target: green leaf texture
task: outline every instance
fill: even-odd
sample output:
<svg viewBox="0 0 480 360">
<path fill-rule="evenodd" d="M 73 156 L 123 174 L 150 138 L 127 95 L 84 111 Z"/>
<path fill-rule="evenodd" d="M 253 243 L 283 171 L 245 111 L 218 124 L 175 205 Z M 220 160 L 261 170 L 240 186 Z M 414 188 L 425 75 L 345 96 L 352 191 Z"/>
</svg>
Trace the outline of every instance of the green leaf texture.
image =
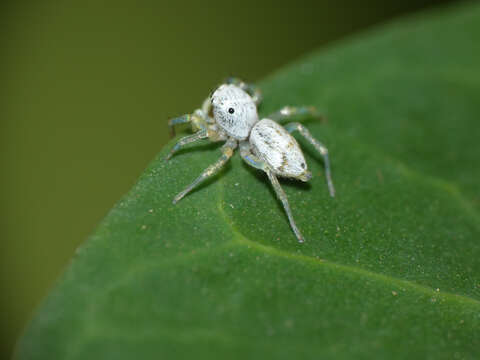
<svg viewBox="0 0 480 360">
<path fill-rule="evenodd" d="M 306 121 L 312 133 L 329 147 L 338 197 L 331 199 L 328 194 L 321 157 L 304 141 L 300 140 L 315 178 L 308 184 L 287 180 L 281 181 L 306 242 L 299 245 L 265 175 L 245 165 L 237 154 L 224 171 L 174 206 L 171 199 L 220 155 L 217 145 L 205 143 L 183 150 L 168 163 L 162 161 L 171 144 L 158 155 L 130 192 L 114 207 L 91 238 L 79 250 L 68 269 L 38 311 L 16 348 L 17 359 L 320 359 L 480 359 L 480 230 L 479 181 L 480 173 L 480 5 L 464 5 L 395 22 L 313 54 L 263 80 L 264 100 L 261 110 L 263 116 L 285 105 L 316 105 L 328 118 L 327 122 Z"/>
</svg>

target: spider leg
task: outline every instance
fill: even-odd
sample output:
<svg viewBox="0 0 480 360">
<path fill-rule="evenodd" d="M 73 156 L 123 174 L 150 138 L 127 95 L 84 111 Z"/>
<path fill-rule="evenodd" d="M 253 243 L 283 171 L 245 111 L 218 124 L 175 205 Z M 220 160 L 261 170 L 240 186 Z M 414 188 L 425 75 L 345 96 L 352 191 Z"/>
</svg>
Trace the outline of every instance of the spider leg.
<svg viewBox="0 0 480 360">
<path fill-rule="evenodd" d="M 266 171 L 267 167 L 267 164 L 258 157 L 251 152 L 251 146 L 249 142 L 247 141 L 242 141 L 239 146 L 240 148 L 240 154 L 243 160 L 249 165 L 257 169 L 261 170 Z"/>
<path fill-rule="evenodd" d="M 304 242 L 304 238 L 299 230 L 296 225 L 289 205 L 287 197 L 278 180 L 273 171 L 269 170 L 268 169 L 267 174 L 274 189 L 278 198 L 279 198 L 282 203 L 289 220 L 291 228 L 295 234 L 299 242 Z"/>
<path fill-rule="evenodd" d="M 299 131 L 301 135 L 307 139 L 315 148 L 321 155 L 324 162 L 326 178 L 329 191 L 330 194 L 333 198 L 335 195 L 335 191 L 331 176 L 330 161 L 329 162 L 328 149 L 324 145 L 313 137 L 310 132 L 306 127 L 301 124 L 296 122 L 291 122 L 293 123 L 286 124 L 285 127 L 286 130 L 291 133 L 294 131 Z"/>
<path fill-rule="evenodd" d="M 261 103 L 263 98 L 261 92 L 258 87 L 254 86 L 256 85 L 246 83 L 240 79 L 235 77 L 228 77 L 225 82 L 228 84 L 232 84 L 237 86 L 248 93 L 252 98 L 256 105 L 258 107 Z"/>
<path fill-rule="evenodd" d="M 175 135 L 175 125 L 180 124 L 189 123 L 192 121 L 192 117 L 191 114 L 186 114 L 179 117 L 173 118 L 168 121 L 168 125 L 170 130 L 171 136 L 172 137 L 176 136 Z"/>
<path fill-rule="evenodd" d="M 181 149 L 184 146 L 188 144 L 208 137 L 207 130 L 201 130 L 192 135 L 186 136 L 180 139 L 174 146 L 171 150 L 170 152 L 165 159 L 165 161 L 167 161 L 172 157 L 174 153 Z"/>
<path fill-rule="evenodd" d="M 281 122 L 284 120 L 289 119 L 293 117 L 308 118 L 315 118 L 320 120 L 324 120 L 324 117 L 319 113 L 315 107 L 311 106 L 301 106 L 297 107 L 293 106 L 286 106 L 279 110 L 269 115 L 267 118 L 277 122 Z"/>
<path fill-rule="evenodd" d="M 278 198 L 281 201 L 285 211 L 289 220 L 290 225 L 297 238 L 300 243 L 304 242 L 304 239 L 294 220 L 292 212 L 289 205 L 288 199 L 277 178 L 273 171 L 269 168 L 267 164 L 258 157 L 251 152 L 248 143 L 241 143 L 240 148 L 241 156 L 246 163 L 251 166 L 258 169 L 265 171 L 267 174 Z"/>
<path fill-rule="evenodd" d="M 187 194 L 206 179 L 216 174 L 228 161 L 234 153 L 234 151 L 237 146 L 237 142 L 233 139 L 229 139 L 222 148 L 223 155 L 213 164 L 203 171 L 201 175 L 198 177 L 188 186 L 174 198 L 173 203 L 174 205 L 183 198 Z"/>
</svg>

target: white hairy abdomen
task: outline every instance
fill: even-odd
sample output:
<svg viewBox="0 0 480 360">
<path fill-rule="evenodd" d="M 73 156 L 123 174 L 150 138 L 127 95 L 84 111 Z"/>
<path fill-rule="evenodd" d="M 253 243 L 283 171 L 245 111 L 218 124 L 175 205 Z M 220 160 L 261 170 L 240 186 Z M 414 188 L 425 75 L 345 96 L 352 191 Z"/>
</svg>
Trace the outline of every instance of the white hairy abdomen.
<svg viewBox="0 0 480 360">
<path fill-rule="evenodd" d="M 249 140 L 255 154 L 269 165 L 278 175 L 286 177 L 297 177 L 304 173 L 307 169 L 307 165 L 303 154 L 296 140 L 281 126 L 275 122 L 269 119 L 263 119 L 255 124 L 251 132 Z"/>
</svg>

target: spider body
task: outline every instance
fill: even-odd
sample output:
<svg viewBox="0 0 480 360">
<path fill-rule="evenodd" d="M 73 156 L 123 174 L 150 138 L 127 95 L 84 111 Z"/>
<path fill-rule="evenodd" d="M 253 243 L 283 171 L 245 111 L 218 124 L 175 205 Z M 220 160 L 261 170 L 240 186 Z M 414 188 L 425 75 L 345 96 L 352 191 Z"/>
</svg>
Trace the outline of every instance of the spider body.
<svg viewBox="0 0 480 360">
<path fill-rule="evenodd" d="M 323 157 L 328 188 L 331 196 L 334 197 L 335 192 L 331 178 L 328 151 L 324 145 L 315 139 L 305 127 L 296 121 L 282 126 L 278 122 L 298 116 L 318 116 L 315 109 L 311 107 L 285 107 L 265 118 L 260 120 L 258 116 L 257 109 L 262 99 L 260 91 L 254 86 L 246 83 L 236 78 L 230 78 L 213 92 L 212 96 L 206 99 L 201 108 L 197 110 L 192 114 L 188 114 L 169 120 L 169 125 L 173 131 L 175 124 L 190 123 L 195 134 L 179 139 L 166 158 L 168 161 L 174 153 L 187 144 L 203 139 L 208 139 L 215 142 L 220 141 L 226 141 L 221 150 L 223 154 L 217 162 L 211 165 L 185 189 L 173 199 L 174 205 L 205 179 L 217 173 L 228 161 L 233 155 L 235 150 L 239 146 L 241 156 L 247 164 L 266 173 L 279 199 L 282 203 L 288 217 L 291 227 L 299 242 L 303 242 L 304 238 L 296 225 L 285 193 L 278 182 L 277 176 L 297 179 L 303 181 L 309 181 L 311 177 L 301 148 L 291 133 L 298 130 L 319 152 Z"/>
</svg>

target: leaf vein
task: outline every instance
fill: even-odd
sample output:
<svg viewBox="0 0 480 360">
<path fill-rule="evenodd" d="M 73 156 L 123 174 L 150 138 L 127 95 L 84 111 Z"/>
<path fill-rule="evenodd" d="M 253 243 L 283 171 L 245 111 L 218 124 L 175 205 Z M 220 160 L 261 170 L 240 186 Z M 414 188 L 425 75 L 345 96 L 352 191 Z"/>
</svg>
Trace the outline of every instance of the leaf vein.
<svg viewBox="0 0 480 360">
<path fill-rule="evenodd" d="M 389 275 L 377 273 L 359 267 L 337 263 L 323 259 L 317 259 L 310 256 L 295 254 L 253 241 L 244 236 L 235 226 L 224 210 L 222 205 L 224 202 L 224 186 L 225 182 L 221 179 L 220 194 L 217 206 L 219 213 L 231 230 L 234 236 L 231 241 L 263 253 L 282 258 L 316 266 L 324 266 L 336 271 L 359 275 L 379 282 L 392 284 L 401 288 L 408 288 L 420 294 L 430 296 L 436 300 L 438 299 L 464 305 L 468 305 L 480 309 L 480 301 L 468 296 L 445 292 L 439 292 L 430 287 L 416 283 L 410 280 L 400 279 Z"/>
</svg>

